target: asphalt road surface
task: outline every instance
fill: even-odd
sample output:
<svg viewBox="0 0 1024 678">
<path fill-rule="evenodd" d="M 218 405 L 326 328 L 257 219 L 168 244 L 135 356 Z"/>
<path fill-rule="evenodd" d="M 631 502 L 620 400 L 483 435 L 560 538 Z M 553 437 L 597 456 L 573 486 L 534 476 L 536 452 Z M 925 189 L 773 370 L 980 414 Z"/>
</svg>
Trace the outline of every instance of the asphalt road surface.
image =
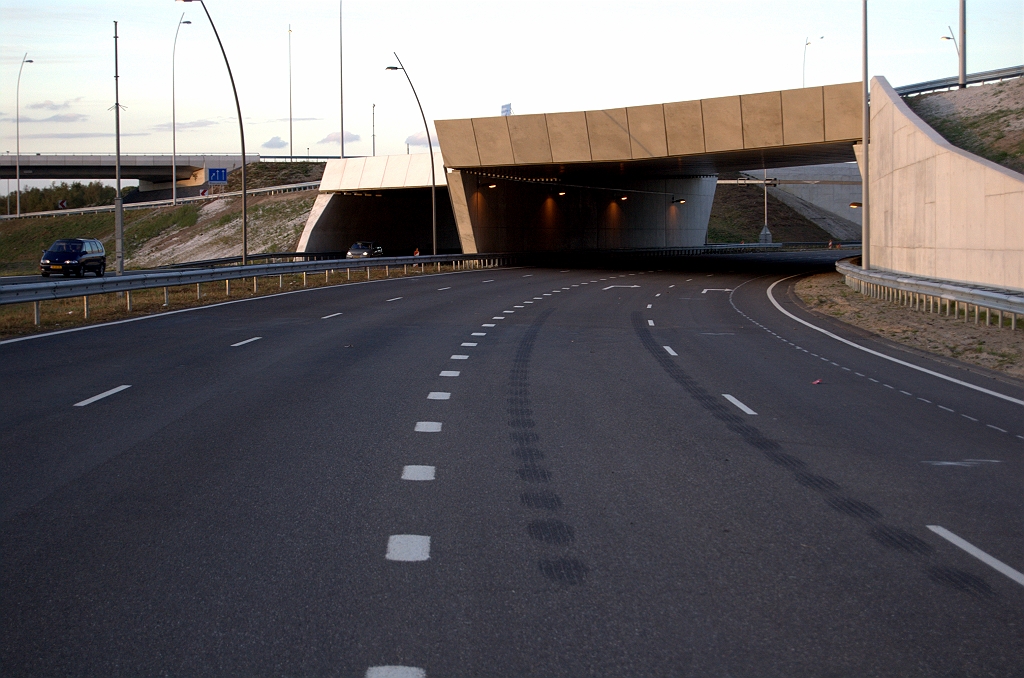
<svg viewBox="0 0 1024 678">
<path fill-rule="evenodd" d="M 910 352 L 809 313 L 793 300 L 791 276 L 832 266 L 828 253 L 696 257 L 681 271 L 487 270 L 320 288 L 0 344 L 0 675 L 353 676 L 951 676 L 1024 674 L 1024 553 L 1021 488 L 1024 474 L 1024 388 L 1017 382 Z"/>
</svg>

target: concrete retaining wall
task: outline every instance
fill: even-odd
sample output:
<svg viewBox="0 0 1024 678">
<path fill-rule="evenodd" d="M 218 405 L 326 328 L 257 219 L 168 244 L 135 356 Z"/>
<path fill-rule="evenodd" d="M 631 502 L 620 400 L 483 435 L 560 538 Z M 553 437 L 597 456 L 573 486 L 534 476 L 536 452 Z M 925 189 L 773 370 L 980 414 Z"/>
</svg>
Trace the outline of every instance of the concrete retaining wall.
<svg viewBox="0 0 1024 678">
<path fill-rule="evenodd" d="M 874 269 L 1024 291 L 1024 176 L 949 144 L 910 110 L 883 77 L 872 79 L 871 95 L 870 194 L 871 212 L 869 266 Z"/>
</svg>

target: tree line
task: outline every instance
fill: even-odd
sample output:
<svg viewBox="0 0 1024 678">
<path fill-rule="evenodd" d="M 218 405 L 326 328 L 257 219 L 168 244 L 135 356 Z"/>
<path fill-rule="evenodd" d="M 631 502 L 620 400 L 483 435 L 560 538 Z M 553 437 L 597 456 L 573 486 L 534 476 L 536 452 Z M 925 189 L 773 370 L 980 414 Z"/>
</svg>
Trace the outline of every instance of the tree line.
<svg viewBox="0 0 1024 678">
<path fill-rule="evenodd" d="M 77 181 L 70 184 L 63 182 L 42 188 L 35 187 L 21 191 L 21 213 L 58 210 L 60 200 L 65 200 L 67 209 L 96 206 L 113 205 L 117 190 L 98 181 L 93 181 L 86 184 Z M 8 214 L 16 213 L 16 196 L 12 190 L 7 200 L 0 201 L 0 210 Z"/>
</svg>

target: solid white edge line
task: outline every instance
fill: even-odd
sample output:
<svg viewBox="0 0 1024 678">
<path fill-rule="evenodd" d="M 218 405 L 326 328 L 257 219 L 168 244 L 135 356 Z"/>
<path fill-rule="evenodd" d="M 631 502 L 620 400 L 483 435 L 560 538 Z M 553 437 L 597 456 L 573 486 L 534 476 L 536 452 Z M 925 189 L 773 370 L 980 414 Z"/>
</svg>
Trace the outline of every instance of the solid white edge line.
<svg viewBox="0 0 1024 678">
<path fill-rule="evenodd" d="M 767 288 L 767 295 L 772 304 L 781 312 L 792 319 L 833 339 L 870 354 L 930 375 L 1019 405 L 1024 406 L 1024 401 L 989 389 L 984 388 L 902 360 L 860 345 L 814 325 L 800 318 L 785 310 L 772 295 L 772 291 L 777 284 L 802 274 L 798 274 L 775 281 Z"/>
<path fill-rule="evenodd" d="M 744 412 L 749 415 L 757 415 L 757 413 L 733 396 L 729 394 L 723 394 L 721 395 L 738 408 Z"/>
<path fill-rule="evenodd" d="M 1016 570 L 981 550 L 943 527 L 935 525 L 927 525 L 928 529 L 940 536 L 1019 584 L 1024 585 L 1024 574 Z"/>
<path fill-rule="evenodd" d="M 237 347 L 259 340 L 263 337 L 254 337 L 231 345 L 229 346 L 233 347 Z"/>
<path fill-rule="evenodd" d="M 74 404 L 73 407 L 83 407 L 114 394 L 127 389 L 131 387 L 131 385 L 122 385 L 109 390 Z"/>
<path fill-rule="evenodd" d="M 663 348 L 668 354 L 672 356 L 676 356 L 678 355 L 671 347 L 667 346 L 663 346 Z"/>
</svg>

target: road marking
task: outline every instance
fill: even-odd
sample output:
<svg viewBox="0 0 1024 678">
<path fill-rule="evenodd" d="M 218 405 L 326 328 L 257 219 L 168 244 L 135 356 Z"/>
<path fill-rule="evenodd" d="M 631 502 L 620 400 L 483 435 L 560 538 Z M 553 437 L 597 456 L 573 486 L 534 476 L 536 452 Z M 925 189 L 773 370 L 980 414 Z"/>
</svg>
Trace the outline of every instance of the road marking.
<svg viewBox="0 0 1024 678">
<path fill-rule="evenodd" d="M 771 293 L 777 284 L 797 276 L 790 276 L 773 282 L 767 289 L 767 295 L 772 304 L 785 315 L 798 322 L 827 336 L 857 349 L 901 365 L 942 379 L 1019 405 L 1024 406 L 1024 400 L 1019 399 L 967 382 L 946 375 L 896 358 L 853 342 L 817 326 L 794 315 L 783 308 Z"/>
<path fill-rule="evenodd" d="M 672 356 L 676 356 L 678 355 L 671 347 L 667 346 L 663 346 L 663 348 L 668 354 Z"/>
<path fill-rule="evenodd" d="M 661 293 L 658 293 L 654 296 L 659 297 L 661 296 Z"/>
<path fill-rule="evenodd" d="M 562 290 L 552 290 L 553 293 L 560 293 L 561 291 Z"/>
<path fill-rule="evenodd" d="M 931 404 L 932 404 L 932 401 L 919 397 L 917 399 L 926 403 Z"/>
<path fill-rule="evenodd" d="M 705 294 L 710 291 L 716 291 L 731 292 L 734 290 L 727 288 L 707 288 L 703 289 L 702 294 Z"/>
<path fill-rule="evenodd" d="M 262 337 L 255 337 L 248 339 L 231 345 L 231 347 L 238 347 L 262 339 Z"/>
<path fill-rule="evenodd" d="M 894 387 L 888 384 L 883 384 L 884 387 L 895 390 Z"/>
<path fill-rule="evenodd" d="M 500 317 L 492 317 L 492 320 L 503 320 L 506 318 L 502 316 Z"/>
<path fill-rule="evenodd" d="M 486 336 L 487 333 L 483 332 L 475 332 L 471 333 L 471 336 Z"/>
<path fill-rule="evenodd" d="M 432 433 L 441 432 L 442 428 L 442 422 L 416 422 L 414 430 L 416 432 L 428 432 Z"/>
<path fill-rule="evenodd" d="M 851 371 L 850 368 L 844 367 L 840 367 L 845 371 Z"/>
<path fill-rule="evenodd" d="M 528 300 L 523 302 L 525 304 L 533 304 L 533 301 L 530 301 Z M 520 306 L 517 306 L 517 308 L 520 308 Z"/>
<path fill-rule="evenodd" d="M 131 385 L 121 385 L 92 397 L 74 404 L 75 407 L 83 407 L 114 394 L 127 389 L 131 387 Z"/>
<path fill-rule="evenodd" d="M 510 310 L 504 310 L 503 313 L 508 314 L 512 314 L 516 311 Z"/>
<path fill-rule="evenodd" d="M 444 377 L 457 377 L 460 375 L 460 371 L 453 371 L 445 370 L 440 372 L 439 376 Z"/>
<path fill-rule="evenodd" d="M 1007 431 L 1005 430 L 990 424 L 987 424 L 987 428 L 988 427 L 1003 433 L 1007 433 Z"/>
<path fill-rule="evenodd" d="M 415 481 L 431 481 L 435 480 L 435 467 L 423 465 L 407 465 L 403 467 L 401 479 Z"/>
<path fill-rule="evenodd" d="M 941 406 L 940 404 L 939 408 L 952 413 L 955 413 L 955 410 L 952 409 L 944 406 Z"/>
<path fill-rule="evenodd" d="M 532 274 L 527 274 L 525 275 L 521 276 L 523 277 L 531 277 L 534 275 Z"/>
<path fill-rule="evenodd" d="M 640 288 L 640 285 L 614 285 L 605 287 L 602 291 L 606 291 L 610 289 L 617 288 L 625 288 L 629 289 L 636 288 Z M 661 296 L 660 295 L 655 296 Z"/>
<path fill-rule="evenodd" d="M 448 287 L 438 288 L 437 292 L 438 291 L 444 291 L 452 288 L 449 285 Z"/>
<path fill-rule="evenodd" d="M 543 296 L 552 296 L 551 293 L 543 293 Z"/>
<path fill-rule="evenodd" d="M 756 415 L 757 413 L 733 396 L 728 394 L 722 394 L 722 396 L 742 411 L 749 415 Z"/>
<path fill-rule="evenodd" d="M 495 324 L 491 323 L 484 323 L 486 324 L 482 324 L 482 327 L 492 328 L 496 326 Z"/>
<path fill-rule="evenodd" d="M 689 282 L 693 280 L 692 277 L 691 279 L 687 279 L 686 282 Z"/>
<path fill-rule="evenodd" d="M 430 537 L 419 535 L 390 535 L 388 541 L 386 559 L 396 561 L 415 562 L 428 560 L 430 549 Z"/>
<path fill-rule="evenodd" d="M 327 319 L 335 317 L 342 315 L 342 314 L 343 313 L 339 312 L 338 313 L 334 313 L 329 315 L 324 316 L 320 319 Z"/>
<path fill-rule="evenodd" d="M 515 305 L 514 308 L 516 308 L 521 309 L 526 307 L 522 305 L 521 305 Z M 533 303 L 531 302 L 523 302 L 526 303 Z"/>
<path fill-rule="evenodd" d="M 900 392 L 906 395 L 910 396 L 914 395 L 912 393 L 902 390 L 900 390 Z"/>
<path fill-rule="evenodd" d="M 463 347 L 475 347 L 479 344 L 478 343 L 470 342 L 464 342 L 460 344 Z"/>
<path fill-rule="evenodd" d="M 669 289 L 673 288 L 677 285 L 674 284 L 669 286 Z"/>
<path fill-rule="evenodd" d="M 395 297 L 397 298 L 387 299 L 386 302 L 393 302 L 399 300 L 400 300 L 404 297 Z"/>
<path fill-rule="evenodd" d="M 652 308 L 652 304 L 648 304 L 647 307 L 647 309 L 651 309 Z"/>
<path fill-rule="evenodd" d="M 543 297 L 535 297 L 532 299 L 537 300 L 543 300 Z"/>
<path fill-rule="evenodd" d="M 970 420 L 976 422 L 979 420 L 975 418 L 965 414 L 961 414 L 961 416 Z"/>
<path fill-rule="evenodd" d="M 449 358 L 452 360 L 466 360 L 470 357 L 468 355 L 460 354 L 455 354 L 457 355 L 453 355 Z"/>
<path fill-rule="evenodd" d="M 426 678 L 426 672 L 423 668 L 392 665 L 387 666 L 379 666 L 369 667 L 364 678 Z"/>
<path fill-rule="evenodd" d="M 429 392 L 427 398 L 433 400 L 450 400 L 451 392 Z"/>
<path fill-rule="evenodd" d="M 1019 584 L 1024 585 L 1024 574 L 1016 570 L 974 546 L 943 527 L 935 525 L 927 525 L 928 529 L 940 536 Z"/>
<path fill-rule="evenodd" d="M 856 373 L 854 374 L 860 377 L 864 377 L 865 375 L 861 373 L 857 372 L 853 372 Z M 800 348 L 798 347 L 797 347 L 798 349 Z"/>
<path fill-rule="evenodd" d="M 482 281 L 482 283 L 489 283 L 494 281 L 495 280 L 492 279 L 488 280 Z"/>
<path fill-rule="evenodd" d="M 873 378 L 869 377 L 868 378 L 869 380 L 875 383 L 880 383 L 879 381 Z"/>
<path fill-rule="evenodd" d="M 655 324 L 653 320 L 649 320 L 647 321 L 649 326 L 654 326 L 654 324 Z"/>
</svg>

